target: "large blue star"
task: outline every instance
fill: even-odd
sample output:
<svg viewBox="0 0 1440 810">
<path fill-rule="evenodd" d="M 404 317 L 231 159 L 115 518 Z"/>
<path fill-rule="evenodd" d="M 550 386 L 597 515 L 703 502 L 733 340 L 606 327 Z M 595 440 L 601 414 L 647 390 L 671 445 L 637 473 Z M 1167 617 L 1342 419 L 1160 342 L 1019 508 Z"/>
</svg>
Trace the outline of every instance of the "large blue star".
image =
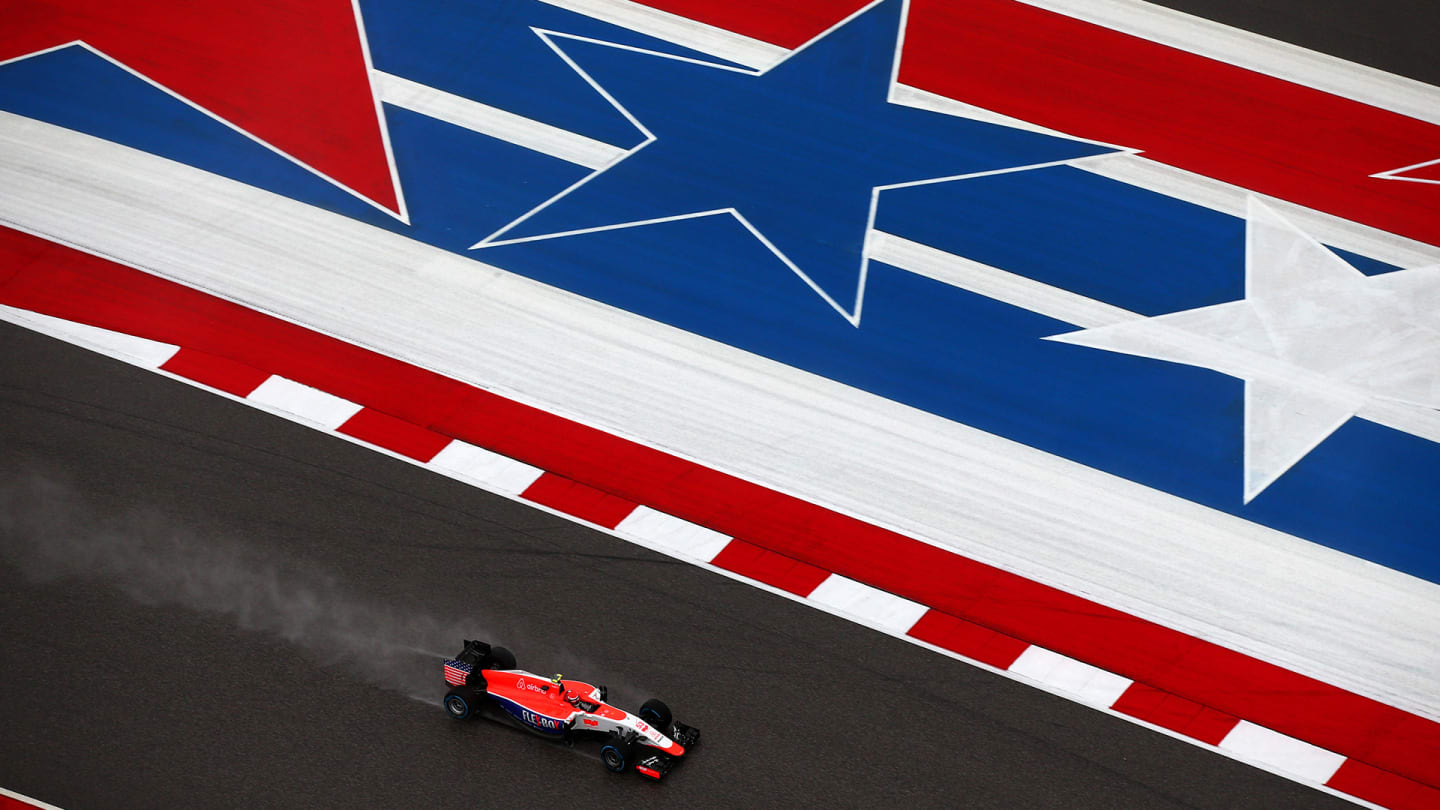
<svg viewBox="0 0 1440 810">
<path fill-rule="evenodd" d="M 564 59 L 647 135 L 640 145 L 475 245 L 480 248 L 702 216 L 731 214 L 840 313 L 858 326 L 866 274 L 865 241 L 880 193 L 886 189 L 1053 164 L 1113 150 L 1109 147 L 889 103 L 908 0 L 881 0 L 761 73 L 656 54 L 551 32 L 539 32 Z"/>
</svg>

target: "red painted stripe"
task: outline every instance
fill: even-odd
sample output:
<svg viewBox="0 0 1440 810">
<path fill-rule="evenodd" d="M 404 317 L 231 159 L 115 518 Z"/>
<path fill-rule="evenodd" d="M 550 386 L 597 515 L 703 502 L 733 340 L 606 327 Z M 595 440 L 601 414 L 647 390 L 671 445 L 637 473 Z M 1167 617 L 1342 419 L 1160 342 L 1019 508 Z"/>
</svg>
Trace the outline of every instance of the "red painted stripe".
<svg viewBox="0 0 1440 810">
<path fill-rule="evenodd" d="M 451 442 L 451 438 L 417 426 L 412 423 L 369 408 L 363 408 L 337 429 L 341 433 L 361 440 L 422 462 L 427 462 Z"/>
<path fill-rule="evenodd" d="M 831 573 L 820 567 L 801 562 L 757 545 L 737 539 L 730 542 L 710 563 L 718 567 L 802 597 L 809 596 Z"/>
<path fill-rule="evenodd" d="M 161 0 L 138 0 L 126 4 L 122 14 L 111 0 L 66 0 L 62 3 L 7 4 L 5 25 L 0 25 L 0 61 L 80 39 L 129 67 L 394 211 L 397 202 L 352 3 L 332 0 L 294 0 L 283 4 L 228 0 L 178 4 Z"/>
<path fill-rule="evenodd" d="M 1413 781 L 1354 760 L 1346 760 L 1326 784 L 1335 789 L 1393 810 L 1435 810 L 1440 807 L 1440 790 Z M 1431 752 L 1432 755 L 1440 756 L 1440 752 Z"/>
<path fill-rule="evenodd" d="M 1240 719 L 1192 701 L 1137 682 L 1132 684 L 1110 708 L 1211 745 L 1218 745 L 1240 721 Z"/>
<path fill-rule="evenodd" d="M 1072 135 L 1142 149 L 1148 158 L 1432 244 L 1440 244 L 1440 187 L 1370 178 L 1372 174 L 1433 159 L 1440 150 L 1440 127 L 1011 0 L 913 0 L 900 75 L 904 83 Z M 788 47 L 820 31 L 855 5 L 847 0 L 795 0 L 782 4 L 707 3 L 702 0 L 646 0 L 646 4 Z"/>
<path fill-rule="evenodd" d="M 636 503 L 592 487 L 552 473 L 544 473 L 521 494 L 523 498 L 558 510 L 567 514 L 607 528 L 614 528 L 636 508 Z"/>
<path fill-rule="evenodd" d="M 269 373 L 230 359 L 183 347 L 162 365 L 162 369 L 213 388 L 242 397 L 247 396 L 262 384 L 269 377 Z"/>
<path fill-rule="evenodd" d="M 936 610 L 932 609 L 926 612 L 909 631 L 907 635 L 1002 670 L 1008 669 L 1030 644 L 1026 642 Z"/>
<path fill-rule="evenodd" d="M 204 351 L 272 372 L 569 478 L 598 484 L 617 496 L 694 522 L 816 569 L 834 572 L 1009 635 L 1428 784 L 1440 785 L 1440 724 L 877 527 L 569 421 L 137 271 L 0 228 L 0 303 Z M 816 573 L 806 582 L 785 581 L 787 591 L 808 593 L 822 578 Z"/>
<path fill-rule="evenodd" d="M 24 802 L 6 795 L 0 794 L 0 810 L 33 810 L 37 806 L 28 802 Z"/>
</svg>

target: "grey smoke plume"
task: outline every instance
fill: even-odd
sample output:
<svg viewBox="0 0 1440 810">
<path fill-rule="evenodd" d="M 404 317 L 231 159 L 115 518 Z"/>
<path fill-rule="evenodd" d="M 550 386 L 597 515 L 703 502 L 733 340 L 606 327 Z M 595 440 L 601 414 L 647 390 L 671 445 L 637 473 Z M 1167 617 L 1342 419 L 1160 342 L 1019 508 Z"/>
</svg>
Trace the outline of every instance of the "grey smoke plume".
<svg viewBox="0 0 1440 810">
<path fill-rule="evenodd" d="M 486 629 L 473 621 L 449 621 L 421 613 L 397 610 L 355 597 L 334 576 L 309 565 L 223 538 L 199 536 L 152 511 L 139 510 L 116 516 L 99 515 L 72 489 L 37 475 L 0 482 L 0 554 L 29 578 L 41 582 L 73 578 L 108 582 L 143 604 L 173 605 L 232 618 L 240 628 L 276 635 L 294 643 L 329 664 L 339 664 L 373 684 L 423 700 L 436 700 L 440 658 L 457 651 L 463 637 L 485 638 Z"/>
</svg>

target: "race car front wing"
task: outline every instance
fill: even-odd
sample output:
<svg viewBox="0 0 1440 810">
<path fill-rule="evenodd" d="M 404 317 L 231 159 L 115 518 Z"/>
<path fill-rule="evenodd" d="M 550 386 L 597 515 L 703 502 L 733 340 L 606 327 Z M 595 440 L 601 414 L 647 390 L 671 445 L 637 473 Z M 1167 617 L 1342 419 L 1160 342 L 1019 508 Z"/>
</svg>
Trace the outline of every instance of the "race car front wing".
<svg viewBox="0 0 1440 810">
<path fill-rule="evenodd" d="M 676 760 L 671 756 L 661 753 L 652 753 L 642 758 L 635 766 L 635 771 L 654 780 L 659 780 L 674 767 Z M 671 732 L 668 736 L 685 748 L 687 752 L 699 742 L 700 730 L 679 722 L 674 722 Z"/>
</svg>

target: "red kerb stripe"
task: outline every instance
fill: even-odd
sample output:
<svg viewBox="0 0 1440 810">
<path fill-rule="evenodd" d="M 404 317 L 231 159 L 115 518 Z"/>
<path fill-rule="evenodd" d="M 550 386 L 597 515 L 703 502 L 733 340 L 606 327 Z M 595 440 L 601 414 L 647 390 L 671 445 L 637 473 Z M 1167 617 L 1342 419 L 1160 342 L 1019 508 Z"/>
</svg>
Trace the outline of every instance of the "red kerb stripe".
<svg viewBox="0 0 1440 810">
<path fill-rule="evenodd" d="M 417 426 L 412 423 L 369 408 L 363 408 L 337 429 L 341 433 L 384 448 L 422 462 L 427 462 L 451 442 L 451 438 Z"/>
<path fill-rule="evenodd" d="M 213 388 L 242 397 L 247 396 L 262 384 L 269 377 L 269 373 L 230 359 L 183 347 L 162 365 L 162 369 Z"/>
<path fill-rule="evenodd" d="M 803 597 L 814 591 L 831 573 L 825 569 L 805 563 L 744 541 L 736 539 L 730 542 L 710 563 L 719 567 Z"/>
<path fill-rule="evenodd" d="M 1430 787 L 1352 759 L 1346 760 L 1326 784 L 1335 789 L 1393 810 L 1435 810 L 1440 807 L 1440 790 Z M 1440 754 L 1432 751 L 1432 755 Z"/>
<path fill-rule="evenodd" d="M 1218 745 L 1239 722 L 1237 718 L 1183 698 L 1140 683 L 1133 683 L 1110 708 L 1212 745 Z"/>
<path fill-rule="evenodd" d="M 607 528 L 614 528 L 636 508 L 637 504 L 590 486 L 550 473 L 544 473 L 522 493 L 522 497 L 533 502 L 551 507 L 564 513 Z"/>
<path fill-rule="evenodd" d="M 962 619 L 931 609 L 924 614 L 908 632 L 909 636 L 1002 670 L 1008 669 L 1031 644 Z"/>
</svg>

